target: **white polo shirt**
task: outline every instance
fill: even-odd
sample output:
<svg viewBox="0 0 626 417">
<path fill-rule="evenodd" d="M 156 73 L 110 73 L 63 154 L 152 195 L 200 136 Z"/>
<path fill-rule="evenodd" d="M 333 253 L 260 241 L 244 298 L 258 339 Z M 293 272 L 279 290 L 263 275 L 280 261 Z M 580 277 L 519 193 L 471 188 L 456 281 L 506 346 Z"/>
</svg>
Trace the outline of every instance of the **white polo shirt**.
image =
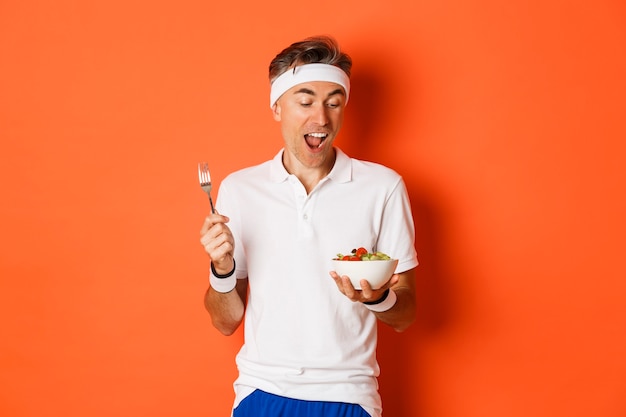
<svg viewBox="0 0 626 417">
<path fill-rule="evenodd" d="M 352 302 L 339 292 L 329 273 L 332 269 L 331 260 L 338 253 L 361 247 L 384 252 L 399 260 L 396 273 L 408 270 L 418 265 L 414 244 L 414 227 L 409 200 L 403 180 L 395 171 L 378 164 L 352 159 L 336 148 L 337 156 L 334 167 L 309 195 L 297 178 L 286 171 L 282 163 L 283 149 L 270 161 L 232 173 L 222 181 L 218 194 L 217 205 L 218 211 L 230 218 L 229 226 L 235 237 L 236 277 L 249 279 L 249 296 L 244 324 L 244 343 L 236 359 L 239 375 L 234 384 L 236 393 L 235 405 L 256 388 L 278 395 L 305 400 L 346 402 L 360 404 L 374 417 L 380 416 L 381 404 L 377 381 L 379 369 L 376 359 L 377 328 L 375 315 L 360 303 Z"/>
</svg>

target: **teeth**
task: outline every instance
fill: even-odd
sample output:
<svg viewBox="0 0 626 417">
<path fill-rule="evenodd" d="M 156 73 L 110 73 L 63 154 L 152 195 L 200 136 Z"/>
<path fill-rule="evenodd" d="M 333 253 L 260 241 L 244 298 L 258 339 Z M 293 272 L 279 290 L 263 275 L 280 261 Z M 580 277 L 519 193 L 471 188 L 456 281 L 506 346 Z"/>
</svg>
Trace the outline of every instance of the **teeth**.
<svg viewBox="0 0 626 417">
<path fill-rule="evenodd" d="M 324 138 L 328 135 L 324 133 L 310 133 L 307 135 L 319 138 Z"/>
</svg>

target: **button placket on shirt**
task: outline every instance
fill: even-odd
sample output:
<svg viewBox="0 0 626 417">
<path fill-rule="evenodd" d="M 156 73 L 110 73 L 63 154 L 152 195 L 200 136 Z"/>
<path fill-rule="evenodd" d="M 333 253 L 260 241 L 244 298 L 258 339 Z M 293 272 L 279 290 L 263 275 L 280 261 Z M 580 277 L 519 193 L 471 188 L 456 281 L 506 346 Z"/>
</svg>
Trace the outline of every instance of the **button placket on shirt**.
<svg viewBox="0 0 626 417">
<path fill-rule="evenodd" d="M 304 237 L 313 236 L 313 230 L 311 222 L 312 212 L 315 196 L 315 189 L 311 194 L 307 195 L 305 188 L 297 178 L 293 176 L 290 176 L 289 181 L 292 186 L 294 193 L 297 211 L 298 237 Z"/>
</svg>

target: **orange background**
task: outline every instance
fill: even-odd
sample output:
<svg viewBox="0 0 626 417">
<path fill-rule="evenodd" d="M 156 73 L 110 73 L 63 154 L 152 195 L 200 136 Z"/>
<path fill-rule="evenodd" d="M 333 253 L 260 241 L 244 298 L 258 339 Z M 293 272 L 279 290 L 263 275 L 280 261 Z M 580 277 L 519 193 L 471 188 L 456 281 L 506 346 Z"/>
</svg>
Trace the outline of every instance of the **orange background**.
<svg viewBox="0 0 626 417">
<path fill-rule="evenodd" d="M 0 415 L 9 417 L 78 416 L 227 416 L 231 405 L 235 354 L 241 342 L 241 331 L 229 339 L 216 333 L 202 307 L 208 265 L 197 236 L 209 203 L 197 184 L 197 161 L 208 159 L 215 185 L 233 170 L 271 158 L 283 144 L 268 107 L 267 65 L 274 54 L 291 42 L 313 34 L 333 34 L 354 59 L 353 90 L 346 123 L 337 144 L 352 156 L 387 163 L 406 178 L 415 213 L 419 259 L 419 320 L 402 335 L 382 327 L 380 355 L 385 416 L 471 417 L 626 416 L 626 345 L 625 186 L 626 8 L 622 0 L 577 1 L 497 0 L 264 2 L 5 0 L 0 3 L 0 176 L 2 237 L 0 245 Z"/>
</svg>

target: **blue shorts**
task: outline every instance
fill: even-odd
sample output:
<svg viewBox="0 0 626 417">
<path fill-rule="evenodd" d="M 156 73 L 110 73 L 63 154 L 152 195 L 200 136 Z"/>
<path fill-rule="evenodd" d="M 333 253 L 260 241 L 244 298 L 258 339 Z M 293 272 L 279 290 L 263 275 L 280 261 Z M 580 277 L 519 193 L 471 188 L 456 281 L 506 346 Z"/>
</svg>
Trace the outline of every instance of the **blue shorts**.
<svg viewBox="0 0 626 417">
<path fill-rule="evenodd" d="M 272 394 L 259 390 L 255 391 L 241 401 L 241 402 L 233 411 L 233 417 L 372 417 L 359 405 L 340 402 L 309 401 L 292 399 Z"/>
</svg>

